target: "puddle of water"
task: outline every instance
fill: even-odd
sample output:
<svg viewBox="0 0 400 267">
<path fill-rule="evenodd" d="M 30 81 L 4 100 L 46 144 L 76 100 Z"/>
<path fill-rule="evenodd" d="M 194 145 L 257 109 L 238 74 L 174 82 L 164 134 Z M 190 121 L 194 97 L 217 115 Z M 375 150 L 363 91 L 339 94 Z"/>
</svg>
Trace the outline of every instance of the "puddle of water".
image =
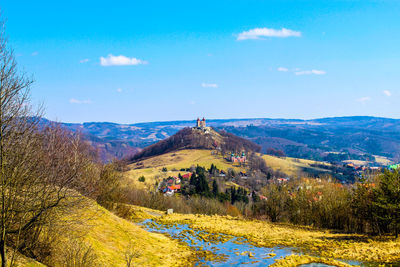
<svg viewBox="0 0 400 267">
<path fill-rule="evenodd" d="M 293 254 L 301 255 L 303 254 L 299 249 L 287 247 L 276 247 L 272 248 L 262 247 L 258 247 L 251 244 L 244 238 L 223 234 L 214 234 L 203 231 L 195 230 L 191 228 L 187 224 L 167 225 L 160 224 L 148 218 L 138 225 L 144 226 L 147 231 L 166 234 L 185 243 L 198 251 L 198 260 L 195 266 L 229 266 L 233 265 L 254 266 L 267 266 L 272 264 L 277 260 Z M 374 266 L 378 266 L 372 263 L 361 263 L 357 261 L 345 260 L 340 260 L 351 265 Z M 312 263 L 301 265 L 303 267 L 330 267 L 333 266 L 322 263 Z"/>
<path fill-rule="evenodd" d="M 216 235 L 201 231 L 191 229 L 188 225 L 183 224 L 171 226 L 166 226 L 155 222 L 151 220 L 145 220 L 142 224 L 148 231 L 167 234 L 173 238 L 178 239 L 193 248 L 200 251 L 208 251 L 212 252 L 213 256 L 204 256 L 200 253 L 199 259 L 196 265 L 208 265 L 217 266 L 238 265 L 267 266 L 275 262 L 277 259 L 285 257 L 292 254 L 298 254 L 298 251 L 292 248 L 278 247 L 271 248 L 261 247 L 257 247 L 248 243 L 245 239 L 223 234 L 218 234 Z"/>
</svg>

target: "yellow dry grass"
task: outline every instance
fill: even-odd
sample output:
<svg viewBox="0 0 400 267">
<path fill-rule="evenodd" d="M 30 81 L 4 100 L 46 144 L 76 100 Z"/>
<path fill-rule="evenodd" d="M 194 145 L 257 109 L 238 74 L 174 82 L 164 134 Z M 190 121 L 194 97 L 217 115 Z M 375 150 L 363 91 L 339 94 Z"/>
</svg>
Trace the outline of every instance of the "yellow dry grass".
<svg viewBox="0 0 400 267">
<path fill-rule="evenodd" d="M 133 266 L 182 266 L 191 264 L 192 251 L 186 246 L 161 234 L 147 232 L 139 226 L 133 223 L 116 216 L 107 210 L 101 207 L 91 200 L 87 200 L 88 203 L 84 209 L 78 209 L 74 212 L 74 216 L 78 217 L 84 223 L 79 225 L 74 226 L 70 233 L 65 233 L 66 237 L 59 245 L 61 249 L 63 247 L 68 247 L 68 242 L 71 242 L 70 238 L 74 236 L 80 236 L 84 243 L 92 247 L 94 253 L 98 259 L 98 266 L 126 266 L 125 254 L 128 250 L 133 248 L 137 256 L 133 261 Z M 145 212 L 146 208 L 140 208 L 140 212 Z"/>
<path fill-rule="evenodd" d="M 42 264 L 43 263 L 38 262 L 33 259 L 27 257 L 17 252 L 15 253 L 14 259 L 13 266 L 18 267 L 42 267 L 46 266 Z M 7 253 L 8 263 L 10 263 L 12 253 L 13 253 L 11 249 L 7 249 Z"/>
<path fill-rule="evenodd" d="M 158 211 L 160 210 L 155 210 L 148 208 L 140 206 L 127 204 L 123 203 L 113 203 L 111 211 L 118 216 L 133 222 L 140 222 L 146 219 L 155 219 L 161 216 L 166 214 L 166 212 Z"/>
<path fill-rule="evenodd" d="M 379 156 L 375 155 L 374 158 L 375 156 L 375 161 L 380 164 L 385 165 L 389 165 L 393 164 L 393 161 L 392 161 L 387 158 L 383 156 Z"/>
<path fill-rule="evenodd" d="M 344 163 L 351 164 L 349 163 L 359 166 L 364 166 L 369 164 L 370 163 L 369 161 L 357 160 L 343 160 Z"/>
<path fill-rule="evenodd" d="M 320 164 L 328 166 L 330 166 L 330 164 L 311 160 L 294 158 L 288 157 L 284 157 L 282 158 L 269 155 L 262 155 L 262 156 L 266 163 L 269 168 L 270 166 L 273 170 L 278 171 L 280 171 L 290 176 L 298 175 L 298 174 L 302 172 L 303 168 L 310 168 L 315 170 L 316 171 L 325 171 L 327 170 L 316 167 L 311 166 L 311 164 Z"/>
<path fill-rule="evenodd" d="M 129 165 L 130 169 L 129 171 L 125 172 L 125 177 L 127 178 L 127 182 L 131 182 L 137 187 L 144 189 L 152 188 L 156 182 L 168 177 L 169 176 L 177 176 L 180 172 L 183 176 L 187 171 L 179 171 L 184 168 L 184 169 L 199 165 L 200 166 L 208 168 L 213 164 L 219 169 L 224 170 L 231 168 L 238 172 L 246 170 L 244 169 L 232 164 L 224 159 L 221 155 L 213 155 L 211 150 L 188 149 L 186 150 L 180 150 L 149 158 L 133 164 Z M 145 176 L 145 182 L 139 182 L 138 180 L 140 176 Z M 162 167 L 166 167 L 168 171 L 163 173 Z"/>
<path fill-rule="evenodd" d="M 311 256 L 307 255 L 291 255 L 282 259 L 276 260 L 274 264 L 270 265 L 272 267 L 296 267 L 304 264 L 315 263 L 321 263 L 326 264 L 331 266 L 344 267 L 349 267 L 352 265 L 343 262 L 331 259 L 316 257 Z"/>
<path fill-rule="evenodd" d="M 182 223 L 189 224 L 195 229 L 203 230 L 213 233 L 223 233 L 245 238 L 257 245 L 269 247 L 282 246 L 303 248 L 313 254 L 323 257 L 333 259 L 342 259 L 362 261 L 383 262 L 396 262 L 400 260 L 400 239 L 395 240 L 387 237 L 373 238 L 366 236 L 353 234 L 335 233 L 331 231 L 318 230 L 307 227 L 302 227 L 284 224 L 275 224 L 263 221 L 253 220 L 251 221 L 228 216 L 185 215 L 181 214 L 174 214 L 166 216 L 159 217 L 160 222 L 165 223 Z"/>
</svg>

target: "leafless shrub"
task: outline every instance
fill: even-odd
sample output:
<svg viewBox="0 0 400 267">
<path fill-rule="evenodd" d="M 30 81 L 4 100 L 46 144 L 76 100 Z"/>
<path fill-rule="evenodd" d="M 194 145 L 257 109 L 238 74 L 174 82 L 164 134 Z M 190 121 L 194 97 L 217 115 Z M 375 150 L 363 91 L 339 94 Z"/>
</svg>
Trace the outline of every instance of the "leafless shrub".
<svg viewBox="0 0 400 267">
<path fill-rule="evenodd" d="M 97 257 L 92 247 L 87 245 L 81 241 L 77 240 L 72 242 L 62 251 L 60 251 L 62 258 L 62 266 L 69 267 L 91 267 L 98 266 Z"/>
<path fill-rule="evenodd" d="M 138 249 L 135 247 L 133 242 L 131 241 L 125 252 L 125 258 L 126 266 L 129 267 L 133 266 L 133 261 L 135 258 L 139 258 L 142 254 L 139 249 Z"/>
</svg>

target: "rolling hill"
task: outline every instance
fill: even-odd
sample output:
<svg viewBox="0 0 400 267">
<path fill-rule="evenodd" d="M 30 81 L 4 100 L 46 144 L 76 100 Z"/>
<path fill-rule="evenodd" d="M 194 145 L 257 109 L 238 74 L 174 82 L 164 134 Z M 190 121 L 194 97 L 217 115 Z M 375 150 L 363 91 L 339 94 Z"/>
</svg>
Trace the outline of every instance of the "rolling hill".
<svg viewBox="0 0 400 267">
<path fill-rule="evenodd" d="M 260 147 L 252 142 L 224 131 L 218 132 L 209 127 L 202 128 L 186 127 L 170 137 L 156 143 L 145 148 L 140 152 L 131 157 L 129 161 L 137 161 L 146 158 L 163 154 L 174 151 L 185 149 L 200 149 L 213 150 L 213 149 L 224 152 L 238 152 L 247 151 L 260 152 Z"/>
<path fill-rule="evenodd" d="M 131 266 L 184 266 L 190 264 L 193 253 L 188 247 L 164 235 L 155 233 L 148 232 L 139 225 L 133 222 L 143 219 L 143 216 L 150 218 L 164 214 L 158 211 L 151 211 L 150 214 L 146 208 L 122 204 L 114 203 L 115 211 L 113 212 L 124 214 L 125 219 L 119 217 L 90 199 L 84 197 L 82 205 L 78 205 L 71 210 L 69 214 L 62 213 L 63 218 L 58 218 L 64 222 L 56 225 L 53 230 L 61 234 L 59 238 L 48 244 L 52 250 L 58 252 L 53 254 L 48 258 L 44 260 L 45 265 L 42 265 L 28 258 L 21 257 L 18 262 L 18 266 L 127 266 L 127 255 L 133 255 Z M 65 260 L 70 258 L 77 259 L 79 255 L 84 255 L 83 252 L 86 253 L 87 260 L 84 265 L 68 263 Z M 39 241 L 46 242 L 46 235 L 42 234 L 44 239 Z M 173 254 L 168 252 L 172 250 L 176 251 Z"/>
<path fill-rule="evenodd" d="M 263 158 L 268 166 L 272 168 L 273 170 L 282 172 L 290 176 L 295 176 L 299 174 L 311 174 L 313 173 L 318 175 L 325 174 L 332 174 L 331 170 L 329 169 L 332 165 L 328 163 L 321 162 L 310 160 L 296 158 L 284 157 L 285 158 L 268 155 L 262 155 Z M 315 166 L 318 165 L 318 167 Z"/>
<path fill-rule="evenodd" d="M 178 176 L 179 173 L 184 174 L 192 167 L 197 165 L 208 168 L 213 164 L 219 169 L 227 171 L 230 168 L 238 172 L 243 171 L 244 173 L 246 169 L 225 159 L 223 155 L 228 155 L 232 152 L 251 152 L 255 153 L 259 151 L 260 147 L 252 142 L 223 131 L 218 132 L 209 127 L 201 128 L 192 128 L 186 127 L 172 136 L 147 147 L 140 152 L 136 154 L 128 160 L 130 169 L 126 174 L 128 178 L 139 186 L 151 187 L 156 183 L 169 176 Z M 141 183 L 138 181 L 141 176 L 145 177 L 145 181 Z"/>
<path fill-rule="evenodd" d="M 372 117 L 339 117 L 308 120 L 284 119 L 269 119 L 265 118 L 255 119 L 238 119 L 208 120 L 207 125 L 212 127 L 219 131 L 224 130 L 257 143 L 262 147 L 262 152 L 266 153 L 271 149 L 280 150 L 286 155 L 292 157 L 331 161 L 354 160 L 363 160 L 374 161 L 375 156 L 383 156 L 395 161 L 400 160 L 400 120 L 396 119 Z M 171 136 L 186 127 L 195 126 L 195 121 L 187 121 L 152 122 L 131 124 L 124 124 L 92 122 L 80 124 L 62 123 L 66 128 L 86 134 L 91 142 L 102 151 L 103 159 L 108 160 L 114 157 L 121 158 L 131 155 L 143 148 Z"/>
<path fill-rule="evenodd" d="M 179 173 L 183 175 L 189 171 L 186 170 L 193 166 L 197 166 L 197 165 L 208 168 L 213 164 L 220 170 L 227 170 L 231 168 L 238 172 L 246 170 L 237 164 L 233 164 L 225 160 L 221 155 L 213 153 L 209 150 L 199 149 L 184 149 L 178 151 L 166 153 L 138 161 L 129 165 L 129 170 L 125 172 L 125 176 L 127 179 L 127 183 L 133 183 L 136 187 L 143 188 L 152 188 L 156 182 L 160 182 L 164 178 L 171 176 L 178 176 Z M 138 179 L 142 176 L 146 177 L 144 182 L 139 182 Z"/>
</svg>

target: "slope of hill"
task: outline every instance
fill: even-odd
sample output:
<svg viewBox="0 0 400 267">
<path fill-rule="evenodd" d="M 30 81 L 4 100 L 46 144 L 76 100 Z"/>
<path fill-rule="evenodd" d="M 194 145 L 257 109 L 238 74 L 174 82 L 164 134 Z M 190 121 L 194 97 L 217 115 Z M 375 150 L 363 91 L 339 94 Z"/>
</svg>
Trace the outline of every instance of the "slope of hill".
<svg viewBox="0 0 400 267">
<path fill-rule="evenodd" d="M 290 176 L 295 176 L 299 174 L 319 174 L 317 175 L 326 174 L 331 174 L 331 170 L 328 168 L 333 165 L 327 163 L 310 160 L 294 158 L 287 157 L 283 158 L 277 157 L 270 155 L 263 155 L 262 157 L 266 162 L 267 166 L 272 168 L 273 170 L 282 172 Z M 317 164 L 320 167 L 316 167 Z M 327 168 L 323 168 L 324 165 Z"/>
<path fill-rule="evenodd" d="M 263 152 L 268 152 L 269 148 L 281 150 L 287 155 L 293 157 L 332 161 L 339 161 L 352 159 L 374 161 L 374 155 L 384 156 L 396 160 L 400 158 L 400 133 L 395 129 L 399 129 L 400 123 L 396 120 L 371 118 L 352 119 L 336 118 L 337 119 L 316 120 L 311 123 L 285 123 L 273 125 L 269 124 L 265 125 L 255 126 L 250 125 L 243 127 L 239 127 L 227 126 L 222 128 L 225 130 L 239 136 L 245 137 L 262 146 Z M 388 123 L 383 123 L 384 120 L 388 120 Z"/>
<path fill-rule="evenodd" d="M 308 120 L 271 119 L 240 119 L 208 120 L 207 125 L 219 130 L 223 130 L 253 141 L 261 146 L 264 153 L 270 148 L 282 150 L 287 156 L 320 160 L 347 160 L 352 159 L 365 160 L 367 156 L 363 154 L 384 156 L 396 161 L 400 159 L 400 120 L 396 119 L 369 117 L 339 117 Z M 62 124 L 74 131 L 79 130 L 90 136 L 96 144 L 100 145 L 104 144 L 104 154 L 107 159 L 114 156 L 120 158 L 130 155 L 139 149 L 164 139 L 176 133 L 183 128 L 195 125 L 195 121 L 172 121 L 168 122 L 156 122 L 129 124 L 103 123 L 94 122 L 79 124 Z M 342 152 L 340 157 L 328 152 Z"/>
<path fill-rule="evenodd" d="M 246 171 L 245 167 L 242 167 L 238 164 L 233 164 L 223 158 L 220 154 L 216 154 L 209 150 L 193 149 L 186 149 L 167 153 L 138 161 L 129 165 L 129 169 L 125 174 L 128 183 L 132 183 L 139 188 L 153 188 L 154 184 L 170 176 L 178 176 L 179 172 L 182 175 L 188 172 L 189 167 L 198 165 L 208 169 L 213 163 L 218 169 L 226 171 L 230 168 L 236 171 L 237 173 Z M 299 174 L 304 175 L 319 175 L 329 174 L 336 176 L 332 171 L 333 165 L 326 163 L 317 161 L 294 158 L 286 157 L 278 157 L 270 155 L 263 155 L 262 157 L 265 161 L 267 166 L 286 175 L 291 177 Z M 145 179 L 142 183 L 138 179 L 143 176 Z"/>
<path fill-rule="evenodd" d="M 131 266 L 183 266 L 189 264 L 193 255 L 190 249 L 177 241 L 169 238 L 162 234 L 152 233 L 145 230 L 140 226 L 117 216 L 100 206 L 95 201 L 88 199 L 84 199 L 85 203 L 74 208 L 66 218 L 60 218 L 68 224 L 59 226 L 58 232 L 62 233 L 62 237 L 51 243 L 51 250 L 57 252 L 50 256 L 48 262 L 50 266 L 78 266 L 65 263 L 66 258 L 77 259 L 77 256 L 85 252 L 88 259 L 94 259 L 81 266 L 127 266 L 126 258 L 127 254 L 133 256 Z M 136 211 L 132 215 L 144 213 L 145 208 L 136 208 Z M 173 255 L 170 251 L 174 251 Z"/>
<path fill-rule="evenodd" d="M 167 153 L 142 160 L 129 165 L 130 170 L 125 173 L 125 176 L 129 182 L 135 183 L 136 187 L 145 188 L 150 188 L 154 186 L 155 182 L 159 182 L 164 178 L 171 176 L 178 176 L 179 173 L 184 174 L 189 171 L 185 171 L 192 166 L 197 166 L 197 165 L 208 168 L 213 164 L 220 170 L 225 170 L 231 168 L 238 172 L 243 171 L 245 169 L 237 165 L 234 165 L 224 159 L 221 155 L 213 153 L 209 150 L 193 149 L 188 149 L 186 150 L 181 150 Z M 144 182 L 139 182 L 138 178 L 142 176 L 146 177 L 145 178 Z"/>
<path fill-rule="evenodd" d="M 118 217 L 98 205 L 95 204 L 91 210 L 82 210 L 78 211 L 84 216 L 90 216 L 93 221 L 86 232 L 85 241 L 92 246 L 99 259 L 100 265 L 109 266 L 126 266 L 125 253 L 129 250 L 135 254 L 134 265 L 141 266 L 148 266 L 165 265 L 174 266 L 186 263 L 186 259 L 190 257 L 191 253 L 189 249 L 174 240 L 170 239 L 163 235 L 159 234 L 150 233 L 146 231 L 139 226 Z M 170 254 L 172 248 L 177 254 Z"/>
<path fill-rule="evenodd" d="M 234 151 L 238 152 L 243 151 L 254 151 L 258 152 L 261 148 L 259 146 L 245 139 L 233 135 L 226 132 L 218 132 L 209 127 L 203 128 L 192 128 L 186 127 L 172 136 L 147 147 L 129 159 L 132 161 L 136 161 L 154 156 L 161 155 L 166 153 L 183 149 L 217 149 L 221 151 Z"/>
</svg>

